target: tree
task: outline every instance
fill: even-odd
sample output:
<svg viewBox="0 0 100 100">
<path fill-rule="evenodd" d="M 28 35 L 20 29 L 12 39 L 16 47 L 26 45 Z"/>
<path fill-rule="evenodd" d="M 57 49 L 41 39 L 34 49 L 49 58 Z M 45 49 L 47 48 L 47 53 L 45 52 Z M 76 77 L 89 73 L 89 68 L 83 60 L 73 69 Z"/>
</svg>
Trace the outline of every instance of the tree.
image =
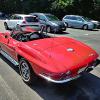
<svg viewBox="0 0 100 100">
<path fill-rule="evenodd" d="M 65 14 L 67 9 L 66 8 L 72 5 L 73 0 L 56 0 L 52 3 L 51 8 L 51 10 L 58 15 L 60 16 L 58 17 L 61 17 Z"/>
<path fill-rule="evenodd" d="M 100 0 L 0 0 L 0 11 L 2 11 L 8 13 L 23 13 L 38 12 L 47 12 L 52 13 L 56 15 L 61 18 L 65 15 L 68 14 L 75 14 L 82 15 L 88 17 L 99 19 L 100 19 L 99 17 L 100 15 Z"/>
</svg>

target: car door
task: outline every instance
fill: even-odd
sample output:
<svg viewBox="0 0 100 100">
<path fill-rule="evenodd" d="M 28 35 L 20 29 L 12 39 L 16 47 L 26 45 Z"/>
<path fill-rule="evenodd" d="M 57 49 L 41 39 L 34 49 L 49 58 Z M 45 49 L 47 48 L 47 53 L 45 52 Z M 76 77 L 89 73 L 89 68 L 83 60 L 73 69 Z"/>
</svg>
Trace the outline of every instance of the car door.
<svg viewBox="0 0 100 100">
<path fill-rule="evenodd" d="M 70 23 L 71 27 L 75 27 L 76 29 L 77 25 L 77 18 L 75 16 L 71 16 L 70 19 Z"/>
<path fill-rule="evenodd" d="M 0 40 L 1 44 L 0 45 L 3 52 L 5 52 L 6 55 L 12 57 L 10 58 L 16 59 L 16 54 L 15 50 L 16 46 L 16 41 L 15 40 L 11 38 L 10 33 L 6 32 L 8 33 L 0 33 L 0 38 L 1 42 Z"/>
<path fill-rule="evenodd" d="M 84 24 L 84 20 L 80 17 L 76 17 L 77 19 L 76 24 L 76 28 L 82 28 Z"/>
</svg>

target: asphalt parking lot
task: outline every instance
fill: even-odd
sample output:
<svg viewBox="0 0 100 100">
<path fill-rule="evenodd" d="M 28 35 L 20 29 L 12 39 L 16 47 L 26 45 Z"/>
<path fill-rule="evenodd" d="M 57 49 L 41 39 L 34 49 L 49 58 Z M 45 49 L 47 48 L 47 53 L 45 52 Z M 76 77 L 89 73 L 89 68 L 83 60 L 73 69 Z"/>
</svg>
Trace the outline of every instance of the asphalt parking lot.
<svg viewBox="0 0 100 100">
<path fill-rule="evenodd" d="M 28 86 L 22 81 L 20 76 L 18 72 L 18 68 L 17 68 L 1 55 L 0 56 L 0 100 L 100 100 L 100 64 L 90 73 L 84 73 L 84 75 L 78 79 L 68 83 L 57 85 L 59 84 L 53 84 L 40 79 L 34 84 L 30 87 Z M 57 36 L 65 36 L 72 37 L 80 41 L 81 41 L 90 46 L 97 51 L 100 56 L 100 29 L 91 31 L 78 29 L 74 29 L 68 28 L 66 31 L 66 32 L 56 34 L 52 34 L 52 35 Z M 3 25 L 3 23 L 4 22 L 0 21 L 0 32 L 4 32 L 6 31 Z M 98 63 L 100 62 L 98 59 Z M 100 57 L 98 58 L 99 60 L 100 58 Z"/>
</svg>

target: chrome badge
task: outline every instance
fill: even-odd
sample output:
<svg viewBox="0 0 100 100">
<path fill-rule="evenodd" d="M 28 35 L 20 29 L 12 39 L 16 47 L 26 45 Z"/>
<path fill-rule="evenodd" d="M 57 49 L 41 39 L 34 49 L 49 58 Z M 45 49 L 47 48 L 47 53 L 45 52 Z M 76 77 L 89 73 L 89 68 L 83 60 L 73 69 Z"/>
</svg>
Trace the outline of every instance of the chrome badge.
<svg viewBox="0 0 100 100">
<path fill-rule="evenodd" d="M 69 52 L 73 52 L 75 50 L 72 48 L 67 48 L 68 53 Z"/>
</svg>

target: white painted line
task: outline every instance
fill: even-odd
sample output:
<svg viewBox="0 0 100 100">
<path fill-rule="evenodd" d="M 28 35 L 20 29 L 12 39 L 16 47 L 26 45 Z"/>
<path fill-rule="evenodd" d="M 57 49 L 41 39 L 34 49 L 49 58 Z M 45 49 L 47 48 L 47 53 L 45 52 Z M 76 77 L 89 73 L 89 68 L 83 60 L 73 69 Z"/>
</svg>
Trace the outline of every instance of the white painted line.
<svg viewBox="0 0 100 100">
<path fill-rule="evenodd" d="M 90 35 L 88 34 L 83 34 L 86 35 Z"/>
</svg>

